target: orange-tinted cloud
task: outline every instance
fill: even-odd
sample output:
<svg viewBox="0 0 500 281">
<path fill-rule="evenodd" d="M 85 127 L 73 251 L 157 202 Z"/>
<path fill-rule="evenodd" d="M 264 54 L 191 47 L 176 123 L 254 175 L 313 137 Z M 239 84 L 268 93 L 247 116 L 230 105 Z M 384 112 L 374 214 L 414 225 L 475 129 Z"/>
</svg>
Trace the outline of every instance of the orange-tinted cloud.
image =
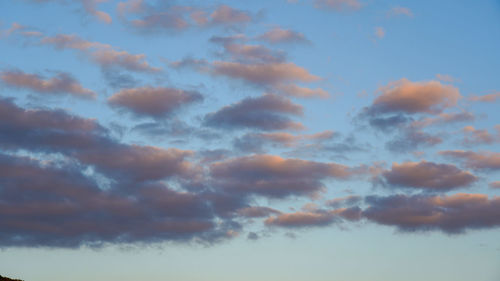
<svg viewBox="0 0 500 281">
<path fill-rule="evenodd" d="M 96 97 L 96 93 L 84 87 L 68 73 L 60 72 L 50 79 L 45 79 L 39 75 L 25 73 L 19 70 L 14 70 L 12 71 L 6 71 L 0 72 L 0 78 L 6 85 L 23 89 L 28 89 L 40 93 L 45 94 L 60 95 L 67 94 L 82 98 L 95 99 Z"/>
<path fill-rule="evenodd" d="M 129 110 L 139 116 L 163 117 L 169 115 L 184 106 L 203 100 L 202 95 L 196 92 L 190 91 L 184 91 L 179 89 L 159 87 L 142 87 L 138 88 L 123 89 L 108 98 L 108 102 L 111 106 Z"/>
<path fill-rule="evenodd" d="M 491 144 L 495 143 L 500 142 L 500 125 L 496 125 L 497 133 L 495 134 L 491 134 L 488 130 L 484 129 L 476 129 L 472 126 L 467 126 L 463 128 L 463 131 L 465 135 L 464 139 L 464 143 L 467 144 Z"/>
<path fill-rule="evenodd" d="M 489 182 L 489 186 L 492 188 L 496 189 L 500 189 L 500 181 L 495 181 L 490 183 Z"/>
<path fill-rule="evenodd" d="M 380 88 L 381 95 L 377 97 L 369 109 L 368 109 L 371 114 L 384 113 L 397 113 L 399 112 L 411 114 L 418 113 L 426 113 L 435 114 L 439 113 L 446 108 L 452 107 L 456 105 L 461 96 L 457 88 L 450 85 L 444 85 L 437 81 L 419 82 L 412 82 L 404 78 L 400 80 L 390 83 L 386 86 Z"/>
<path fill-rule="evenodd" d="M 265 220 L 265 224 L 268 226 L 275 226 L 293 228 L 327 226 L 337 222 L 340 222 L 344 219 L 355 221 L 361 218 L 361 209 L 358 207 L 353 207 L 351 208 L 343 208 L 332 210 L 319 210 L 303 211 L 292 213 L 285 213 L 270 217 Z"/>
<path fill-rule="evenodd" d="M 237 194 L 260 195 L 281 198 L 293 195 L 302 195 L 313 196 L 324 189 L 321 180 L 329 178 L 344 180 L 348 179 L 359 174 L 357 169 L 334 163 L 325 163 L 295 159 L 287 159 L 271 155 L 252 155 L 216 162 L 210 165 L 210 173 L 214 181 L 214 185 L 228 192 Z"/>
<path fill-rule="evenodd" d="M 484 102 L 491 103 L 496 102 L 497 99 L 500 99 L 500 92 L 498 92 L 494 93 L 480 96 L 473 96 L 469 97 L 469 100 L 477 102 Z"/>
<path fill-rule="evenodd" d="M 478 229 L 500 227 L 500 197 L 494 197 L 490 200 L 487 195 L 479 194 L 458 193 L 458 194 L 447 196 L 438 196 L 416 195 L 411 196 L 403 195 L 395 195 L 386 197 L 372 196 L 366 198 L 366 202 L 370 206 L 363 211 L 363 216 L 369 220 L 379 224 L 395 226 L 402 231 L 419 231 L 440 230 L 444 232 L 452 234 L 461 233 L 469 229 Z"/>
<path fill-rule="evenodd" d="M 146 56 L 143 54 L 131 54 L 126 51 L 118 49 L 110 45 L 97 42 L 93 42 L 85 40 L 75 35 L 60 34 L 52 37 L 43 37 L 40 42 L 43 44 L 51 45 L 58 49 L 71 49 L 79 51 L 104 68 L 111 67 L 116 67 L 130 71 L 145 72 L 157 72 L 161 69 L 151 66 L 146 60 Z"/>
<path fill-rule="evenodd" d="M 233 104 L 224 107 L 213 113 L 206 115 L 204 119 L 206 125 L 217 128 L 252 128 L 266 130 L 301 129 L 304 127 L 299 123 L 292 121 L 289 116 L 302 116 L 302 107 L 283 97 L 271 94 L 266 94 L 262 96 L 254 98 L 250 97 Z"/>
<path fill-rule="evenodd" d="M 395 186 L 414 188 L 419 188 L 425 190 L 448 190 L 456 188 L 465 187 L 477 181 L 477 177 L 470 173 L 471 172 L 461 170 L 454 165 L 446 164 L 439 164 L 431 162 L 422 161 L 420 162 L 406 162 L 401 164 L 393 163 L 391 170 L 386 171 L 381 174 L 388 184 Z"/>
<path fill-rule="evenodd" d="M 236 62 L 216 61 L 213 64 L 213 68 L 212 73 L 216 75 L 220 75 L 243 80 L 260 85 L 270 85 L 293 81 L 304 82 L 311 82 L 318 81 L 320 77 L 311 74 L 305 69 L 292 63 L 278 63 L 256 64 L 244 64 Z"/>
<path fill-rule="evenodd" d="M 449 157 L 463 161 L 468 168 L 479 170 L 500 170 L 500 153 L 494 152 L 478 152 L 458 150 L 449 150 L 447 151 L 442 151 L 438 153 L 444 156 Z"/>
<path fill-rule="evenodd" d="M 309 42 L 303 34 L 289 29 L 283 29 L 279 27 L 275 27 L 261 35 L 256 38 L 267 42 L 276 44 L 279 43 L 305 43 Z"/>
</svg>

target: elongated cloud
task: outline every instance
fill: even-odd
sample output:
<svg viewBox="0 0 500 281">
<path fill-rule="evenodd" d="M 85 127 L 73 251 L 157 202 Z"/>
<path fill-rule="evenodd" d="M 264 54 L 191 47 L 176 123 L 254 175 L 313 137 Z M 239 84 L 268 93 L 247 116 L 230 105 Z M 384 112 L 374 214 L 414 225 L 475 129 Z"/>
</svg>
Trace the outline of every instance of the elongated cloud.
<svg viewBox="0 0 500 281">
<path fill-rule="evenodd" d="M 107 13 L 103 11 L 97 9 L 97 4 L 107 1 L 108 0 L 80 0 L 86 12 L 93 15 L 101 21 L 106 23 L 109 24 L 113 21 L 112 20 L 111 16 Z"/>
<path fill-rule="evenodd" d="M 282 198 L 292 195 L 302 195 L 313 196 L 325 188 L 321 180 L 329 178 L 344 180 L 348 179 L 356 175 L 359 171 L 346 166 L 334 163 L 325 163 L 295 159 L 285 159 L 278 156 L 268 155 L 252 155 L 214 163 L 210 165 L 210 172 L 214 181 L 214 185 L 221 189 L 231 193 L 247 195 L 259 195 L 271 197 Z"/>
<path fill-rule="evenodd" d="M 49 79 L 44 79 L 40 76 L 35 74 L 29 74 L 18 70 L 6 71 L 0 73 L 0 79 L 9 86 L 24 89 L 28 89 L 38 93 L 46 94 L 59 95 L 67 94 L 82 98 L 95 99 L 97 93 L 85 88 L 69 74 L 62 72 L 58 73 L 53 77 Z"/>
<path fill-rule="evenodd" d="M 105 68 L 114 67 L 131 71 L 142 72 L 148 72 L 152 73 L 160 71 L 160 69 L 151 66 L 146 60 L 146 56 L 143 54 L 132 54 L 126 51 L 118 49 L 110 45 L 97 42 L 87 41 L 75 35 L 63 34 L 58 34 L 60 35 L 43 37 L 40 42 L 43 44 L 51 45 L 58 49 L 71 49 L 76 50 L 87 56 L 96 63 Z"/>
<path fill-rule="evenodd" d="M 365 202 L 371 206 L 363 211 L 363 216 L 369 220 L 379 224 L 395 226 L 402 231 L 423 231 L 438 230 L 452 234 L 461 233 L 469 229 L 483 229 L 496 227 L 500 227 L 500 197 L 494 197 L 490 200 L 487 195 L 479 194 L 458 193 L 458 194 L 447 196 L 438 196 L 416 195 L 412 196 L 402 195 L 396 195 L 384 197 L 374 196 L 368 197 Z"/>
<path fill-rule="evenodd" d="M 478 179 L 474 175 L 467 171 L 463 171 L 453 165 L 445 164 L 439 164 L 431 162 L 422 161 L 420 162 L 406 162 L 401 164 L 395 163 L 392 165 L 392 169 L 383 173 L 383 176 L 388 184 L 397 186 L 415 188 L 420 188 L 426 190 L 445 190 L 443 191 L 470 185 Z"/>
<path fill-rule="evenodd" d="M 331 225 L 331 224 L 340 222 L 344 219 L 355 221 L 360 219 L 361 211 L 360 207 L 353 207 L 351 208 L 343 208 L 332 210 L 326 210 L 306 211 L 291 213 L 281 214 L 274 216 L 272 216 L 265 220 L 265 224 L 268 226 L 275 226 L 291 228 L 318 227 Z"/>
<path fill-rule="evenodd" d="M 491 134 L 488 130 L 484 129 L 477 129 L 472 126 L 467 126 L 463 128 L 463 131 L 465 135 L 464 140 L 464 144 L 491 144 L 500 142 L 500 125 L 496 126 L 497 133 L 495 134 Z"/>
<path fill-rule="evenodd" d="M 191 165 L 186 159 L 193 152 L 174 148 L 166 149 L 157 147 L 122 144 L 108 136 L 107 130 L 102 127 L 94 120 L 73 116 L 63 111 L 43 110 L 27 110 L 19 107 L 7 100 L 3 100 L 0 104 L 0 147 L 13 151 L 24 149 L 37 152 L 60 153 L 77 160 L 83 164 L 92 166 L 97 170 L 106 175 L 124 182 L 129 181 L 135 182 L 157 180 L 175 176 L 186 176 L 190 173 Z"/>
<path fill-rule="evenodd" d="M 98 20 L 103 22 L 109 24 L 113 21 L 112 20 L 111 16 L 107 13 L 97 8 L 98 4 L 108 1 L 109 0 L 78 0 L 73 2 L 80 2 L 85 12 L 97 18 Z M 50 2 L 59 2 L 56 0 L 28 0 L 31 2 L 39 3 Z"/>
<path fill-rule="evenodd" d="M 387 12 L 387 16 L 389 17 L 400 16 L 404 16 L 412 18 L 413 17 L 413 13 L 410 8 L 399 6 L 397 6 L 392 8 Z"/>
<path fill-rule="evenodd" d="M 250 22 L 252 19 L 248 13 L 243 11 L 237 10 L 229 6 L 225 5 L 220 5 L 210 16 L 212 23 L 217 24 L 224 24 L 243 23 Z"/>
<path fill-rule="evenodd" d="M 495 92 L 495 93 L 479 96 L 472 96 L 468 99 L 475 102 L 480 102 L 493 103 L 500 99 L 500 92 Z"/>
<path fill-rule="evenodd" d="M 184 91 L 179 89 L 160 87 L 142 87 L 136 88 L 124 89 L 116 93 L 108 99 L 108 103 L 112 106 L 129 110 L 139 116 L 149 116 L 157 118 L 167 116 L 187 105 L 203 100 L 202 94 L 192 91 Z"/>
<path fill-rule="evenodd" d="M 333 131 L 326 131 L 308 135 L 296 135 L 284 132 L 255 133 L 249 133 L 237 138 L 232 142 L 237 149 L 248 152 L 261 152 L 266 145 L 271 145 L 278 148 L 287 147 L 293 147 L 302 144 L 304 145 L 308 142 L 319 143 L 333 138 L 335 134 Z"/>
<path fill-rule="evenodd" d="M 120 2 L 117 6 L 118 12 L 122 19 L 137 30 L 144 33 L 168 31 L 182 31 L 192 27 L 202 28 L 218 26 L 231 27 L 240 27 L 252 21 L 253 17 L 249 12 L 236 9 L 226 5 L 220 5 L 213 9 L 191 6 L 173 5 L 153 6 L 144 1 L 130 0 L 125 2 Z"/>
<path fill-rule="evenodd" d="M 310 82 L 319 81 L 320 77 L 310 74 L 307 70 L 292 63 L 280 63 L 258 64 L 245 64 L 234 62 L 217 61 L 213 63 L 213 73 L 217 75 L 221 75 L 242 80 L 259 85 L 271 85 L 293 81 L 304 82 Z"/>
<path fill-rule="evenodd" d="M 320 88 L 313 89 L 299 86 L 294 84 L 283 84 L 279 85 L 277 85 L 274 89 L 278 92 L 287 95 L 296 97 L 307 98 L 317 97 L 322 98 L 327 98 L 330 96 L 328 92 Z"/>
<path fill-rule="evenodd" d="M 276 27 L 272 29 L 257 37 L 258 39 L 266 41 L 270 43 L 304 43 L 309 42 L 304 35 L 304 34 L 288 29 L 283 29 L 279 27 Z"/>
<path fill-rule="evenodd" d="M 358 0 L 315 0 L 314 4 L 316 8 L 321 9 L 330 9 L 340 11 L 348 9 L 355 10 L 359 9 L 363 6 L 362 5 Z"/>
<path fill-rule="evenodd" d="M 201 197 L 192 193 L 175 191 L 162 184 L 152 184 L 137 186 L 133 189 L 123 190 L 113 188 L 106 190 L 100 188 L 95 181 L 82 174 L 77 166 L 67 163 L 62 166 L 44 163 L 35 159 L 0 154 L 0 195 L 4 200 L 0 200 L 0 226 L 2 230 L 0 237 L 0 246 L 59 247 L 100 246 L 112 243 L 150 243 L 168 241 L 189 241 L 193 239 L 210 241 L 219 237 L 224 237 L 225 231 L 219 229 L 213 221 L 214 214 L 208 203 Z"/>
<path fill-rule="evenodd" d="M 489 186 L 492 188 L 496 189 L 500 189 L 500 181 L 495 181 L 490 183 L 489 182 Z"/>
<path fill-rule="evenodd" d="M 461 97 L 457 88 L 449 85 L 444 85 L 437 81 L 419 82 L 412 82 L 406 79 L 401 80 L 390 83 L 380 89 L 381 95 L 377 97 L 369 109 L 372 114 L 387 113 L 406 113 L 410 114 L 419 113 L 429 113 L 433 114 L 440 113 L 443 109 L 454 106 Z"/>
<path fill-rule="evenodd" d="M 282 213 L 277 210 L 268 207 L 264 207 L 252 206 L 251 207 L 247 207 L 243 208 L 237 210 L 238 215 L 249 218 L 254 218 L 267 217 L 272 214 L 277 214 Z"/>
<path fill-rule="evenodd" d="M 500 153 L 494 152 L 478 152 L 458 150 L 439 151 L 441 155 L 463 161 L 468 168 L 479 170 L 500 170 Z"/>
<path fill-rule="evenodd" d="M 108 146 L 104 145 L 95 147 L 75 153 L 75 157 L 83 163 L 91 165 L 103 173 L 113 178 L 124 180 L 127 179 L 135 182 L 140 181 L 145 181 L 158 180 L 173 176 L 179 176 L 186 175 L 190 172 L 191 165 L 185 158 L 191 155 L 191 151 L 180 150 L 175 148 L 165 149 L 151 146 L 123 145 L 114 144 Z"/>
<path fill-rule="evenodd" d="M 289 116 L 302 116 L 302 107 L 293 103 L 288 99 L 272 94 L 266 94 L 256 98 L 246 98 L 236 103 L 226 106 L 215 112 L 204 116 L 205 124 L 212 127 L 223 128 L 252 128 L 266 130 L 302 129 L 302 125 L 291 120 Z"/>
</svg>

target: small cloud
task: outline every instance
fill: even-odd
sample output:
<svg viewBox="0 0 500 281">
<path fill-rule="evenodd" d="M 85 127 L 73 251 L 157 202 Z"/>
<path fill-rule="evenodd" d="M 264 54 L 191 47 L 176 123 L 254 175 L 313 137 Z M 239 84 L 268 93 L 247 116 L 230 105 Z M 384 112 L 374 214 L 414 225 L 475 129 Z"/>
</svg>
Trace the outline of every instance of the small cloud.
<svg viewBox="0 0 500 281">
<path fill-rule="evenodd" d="M 386 33 L 384 28 L 380 27 L 375 27 L 375 36 L 379 39 L 380 39 L 384 38 Z"/>
<path fill-rule="evenodd" d="M 406 16 L 411 18 L 413 17 L 413 13 L 412 12 L 409 8 L 405 7 L 397 6 L 398 7 L 394 7 L 387 12 L 387 17 L 402 16 Z"/>
</svg>

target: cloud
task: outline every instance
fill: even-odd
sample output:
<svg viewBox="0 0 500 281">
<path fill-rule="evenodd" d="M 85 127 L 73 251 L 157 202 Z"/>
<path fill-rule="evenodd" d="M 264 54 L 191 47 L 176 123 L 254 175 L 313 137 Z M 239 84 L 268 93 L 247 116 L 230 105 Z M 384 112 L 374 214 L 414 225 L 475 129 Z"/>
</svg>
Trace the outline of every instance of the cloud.
<svg viewBox="0 0 500 281">
<path fill-rule="evenodd" d="M 373 103 L 367 110 L 369 114 L 373 115 L 387 113 L 404 113 L 411 114 L 420 113 L 437 114 L 447 108 L 455 106 L 457 102 L 461 97 L 458 89 L 450 85 L 444 85 L 437 81 L 419 82 L 412 82 L 404 78 L 390 83 L 386 86 L 380 88 L 381 95 L 378 96 Z"/>
<path fill-rule="evenodd" d="M 83 163 L 94 166 L 97 170 L 113 178 L 119 179 L 123 181 L 128 180 L 136 182 L 143 181 L 159 180 L 174 176 L 185 176 L 189 174 L 192 168 L 191 164 L 185 159 L 194 153 L 191 151 L 181 150 L 174 148 L 166 149 L 152 146 L 124 145 L 113 144 L 106 146 L 104 145 L 95 147 L 75 153 L 75 157 Z"/>
<path fill-rule="evenodd" d="M 302 116 L 302 107 L 293 103 L 288 99 L 272 94 L 266 94 L 256 98 L 248 97 L 236 103 L 224 107 L 213 113 L 207 114 L 204 118 L 205 124 L 209 126 L 223 129 L 242 128 L 251 128 L 271 131 L 269 130 L 298 129 L 304 128 L 300 123 L 294 122 L 288 116 Z"/>
<path fill-rule="evenodd" d="M 265 41 L 269 43 L 277 44 L 280 43 L 307 43 L 309 42 L 303 34 L 289 29 L 283 29 L 279 27 L 274 27 L 268 31 L 263 34 L 258 36 L 257 39 Z"/>
<path fill-rule="evenodd" d="M 204 198 L 194 193 L 175 191 L 160 183 L 143 185 L 127 190 L 117 188 L 101 189 L 95 181 L 80 172 L 80 167 L 68 163 L 61 165 L 31 158 L 0 154 L 0 195 L 4 200 L 0 201 L 0 211 L 1 215 L 0 226 L 3 230 L 0 234 L 0 245 L 10 247 L 16 246 L 29 247 L 69 247 L 92 246 L 97 247 L 112 243 L 151 243 L 167 241 L 211 241 L 225 236 L 226 229 L 221 229 L 215 224 L 213 211 Z"/>
<path fill-rule="evenodd" d="M 404 16 L 412 18 L 414 16 L 412 10 L 406 7 L 397 6 L 392 8 L 387 12 L 387 16 L 389 17 L 400 16 Z"/>
<path fill-rule="evenodd" d="M 375 31 L 374 33 L 377 38 L 380 39 L 384 38 L 386 33 L 384 28 L 380 27 L 375 27 Z"/>
<path fill-rule="evenodd" d="M 93 16 L 98 19 L 98 20 L 107 24 L 108 24 L 112 23 L 112 19 L 110 15 L 107 13 L 103 11 L 97 9 L 98 4 L 102 3 L 103 2 L 107 2 L 107 0 L 78 0 L 73 2 L 79 2 L 83 8 L 85 12 Z M 28 0 L 28 1 L 37 3 L 54 2 L 59 2 L 56 0 Z"/>
<path fill-rule="evenodd" d="M 464 112 L 452 113 L 441 113 L 433 117 L 427 117 L 419 119 L 420 120 L 413 121 L 411 125 L 415 127 L 420 128 L 428 127 L 434 125 L 445 125 L 455 123 L 470 121 L 475 121 L 475 116 L 472 112 L 462 111 Z"/>
<path fill-rule="evenodd" d="M 136 88 L 123 89 L 108 98 L 108 102 L 111 106 L 125 109 L 130 111 L 139 116 L 148 116 L 156 118 L 164 117 L 169 115 L 183 107 L 193 103 L 198 102 L 203 100 L 203 96 L 197 92 L 180 90 L 180 89 L 157 87 L 142 87 Z"/>
<path fill-rule="evenodd" d="M 362 5 L 358 0 L 315 0 L 314 4 L 316 8 L 321 9 L 328 9 L 340 11 L 348 9 L 355 10 L 361 9 Z"/>
<path fill-rule="evenodd" d="M 294 135 L 289 133 L 283 132 L 259 133 L 248 133 L 233 140 L 233 145 L 239 150 L 247 152 L 262 152 L 264 146 L 271 145 L 277 148 L 290 147 L 301 145 L 303 145 L 308 142 L 323 142 L 332 139 L 335 135 L 333 131 L 324 131 L 316 134 Z"/>
<path fill-rule="evenodd" d="M 237 210 L 238 215 L 249 218 L 256 218 L 267 217 L 272 214 L 277 214 L 281 213 L 281 212 L 272 208 L 266 207 L 262 207 L 253 206 L 249 207 L 245 207 Z"/>
<path fill-rule="evenodd" d="M 334 223 L 338 223 L 345 219 L 354 221 L 360 219 L 361 209 L 358 207 L 354 207 L 350 208 L 344 208 L 333 210 L 302 211 L 293 213 L 281 214 L 270 217 L 264 221 L 267 226 L 275 226 L 291 228 L 316 227 L 328 226 Z"/>
<path fill-rule="evenodd" d="M 50 110 L 28 110 L 18 107 L 9 100 L 2 100 L 0 104 L 0 148 L 15 151 L 22 149 L 38 152 L 55 153 L 61 153 L 78 161 L 83 164 L 90 165 L 107 176 L 124 182 L 131 181 L 135 182 L 157 180 L 173 176 L 186 177 L 191 173 L 192 165 L 185 159 L 194 152 L 172 148 L 166 149 L 157 147 L 122 144 L 108 136 L 108 132 L 93 119 L 86 119 L 70 115 L 64 111 Z"/>
<path fill-rule="evenodd" d="M 363 199 L 361 196 L 353 195 L 349 195 L 349 196 L 332 199 L 325 202 L 326 205 L 335 208 L 356 205 L 360 203 Z"/>
<path fill-rule="evenodd" d="M 226 53 L 230 55 L 234 60 L 252 63 L 261 63 L 272 62 L 279 63 L 285 61 L 285 56 L 284 52 L 280 51 L 275 51 L 271 50 L 266 47 L 258 45 L 240 44 L 235 43 L 231 42 L 225 42 L 223 45 Z"/>
<path fill-rule="evenodd" d="M 112 23 L 112 19 L 110 15 L 107 13 L 103 11 L 99 10 L 97 10 L 97 4 L 107 1 L 108 0 L 80 0 L 86 12 L 93 15 L 101 21 L 108 24 Z"/>
<path fill-rule="evenodd" d="M 451 76 L 452 75 L 444 74 L 436 74 L 436 78 L 441 81 L 449 83 L 460 82 L 460 79 L 457 79 Z"/>
<path fill-rule="evenodd" d="M 399 134 L 392 140 L 386 143 L 386 147 L 391 151 L 396 152 L 405 152 L 414 150 L 418 149 L 422 147 L 427 147 L 434 146 L 443 142 L 442 138 L 438 136 L 432 135 L 423 131 L 412 126 L 408 126 L 399 130 Z"/>
<path fill-rule="evenodd" d="M 298 85 L 290 84 L 282 84 L 281 85 L 277 85 L 274 89 L 278 92 L 282 94 L 295 97 L 306 98 L 310 98 L 317 97 L 322 98 L 324 99 L 329 97 L 330 96 L 328 92 L 320 88 L 313 89 L 299 86 Z"/>
<path fill-rule="evenodd" d="M 392 169 L 381 173 L 387 184 L 394 186 L 412 188 L 416 188 L 433 191 L 445 191 L 468 186 L 475 182 L 478 178 L 469 172 L 460 169 L 453 165 L 445 164 L 439 164 L 431 162 L 422 161 L 420 162 L 407 162 L 400 164 L 393 162 Z"/>
<path fill-rule="evenodd" d="M 97 42 L 93 42 L 85 40 L 75 35 L 63 34 L 59 34 L 52 37 L 43 37 L 40 41 L 42 44 L 51 45 L 58 49 L 70 49 L 78 51 L 90 58 L 90 59 L 104 68 L 110 68 L 114 67 L 131 71 L 151 73 L 159 72 L 161 69 L 153 67 L 146 61 L 146 56 L 143 54 L 131 54 L 126 51 L 120 50 L 110 45 Z"/>
<path fill-rule="evenodd" d="M 246 12 L 234 9 L 232 7 L 225 5 L 220 5 L 210 16 L 212 24 L 224 24 L 245 23 L 250 22 L 252 19 L 248 13 Z"/>
<path fill-rule="evenodd" d="M 500 181 L 496 181 L 489 183 L 490 188 L 499 189 L 500 189 Z"/>
<path fill-rule="evenodd" d="M 400 230 L 405 232 L 439 230 L 451 234 L 461 233 L 469 229 L 480 229 L 491 228 L 500 226 L 500 198 L 496 197 L 489 199 L 487 195 L 477 194 L 458 193 L 450 196 L 445 195 L 441 196 L 417 195 L 410 196 L 404 195 L 394 195 L 385 197 L 373 196 L 367 197 L 365 201 L 370 206 L 363 211 L 363 216 L 369 220 L 379 224 L 395 226 Z"/>
<path fill-rule="evenodd" d="M 235 9 L 227 5 L 220 5 L 213 9 L 189 6 L 171 5 L 163 3 L 158 5 L 149 5 L 144 1 L 130 0 L 125 2 L 121 2 L 116 6 L 121 19 L 138 31 L 146 33 L 168 31 L 182 31 L 194 27 L 202 28 L 207 27 L 221 26 L 231 28 L 240 27 L 252 21 L 253 17 L 249 12 Z"/>
<path fill-rule="evenodd" d="M 463 143 L 468 145 L 475 144 L 491 144 L 495 143 L 500 142 L 500 125 L 496 125 L 497 133 L 498 134 L 494 135 L 488 132 L 488 130 L 482 129 L 476 129 L 472 126 L 467 126 L 463 128 L 463 131 L 465 135 Z"/>
<path fill-rule="evenodd" d="M 469 97 L 470 102 L 471 101 L 478 102 L 484 102 L 491 103 L 496 102 L 497 99 L 500 99 L 500 92 L 495 92 L 495 93 L 479 96 L 473 96 Z"/>
<path fill-rule="evenodd" d="M 96 99 L 96 93 L 90 90 L 85 88 L 68 73 L 62 72 L 57 73 L 54 77 L 45 80 L 40 75 L 25 73 L 19 70 L 13 70 L 7 71 L 0 72 L 0 79 L 7 85 L 13 87 L 24 89 L 28 89 L 35 92 L 44 94 L 59 95 L 68 94 L 79 98 Z"/>
<path fill-rule="evenodd" d="M 73 116 L 61 110 L 27 109 L 21 108 L 16 105 L 9 99 L 0 99 L 0 146 L 4 149 L 26 149 L 38 151 L 50 151 L 57 150 L 62 151 L 85 148 L 99 142 L 101 138 L 107 134 L 107 130 L 102 127 L 93 119 L 87 119 Z"/>
<path fill-rule="evenodd" d="M 307 70 L 292 63 L 277 63 L 255 64 L 244 64 L 236 62 L 215 61 L 213 64 L 213 68 L 212 73 L 216 75 L 220 75 L 232 78 L 239 79 L 258 85 L 273 85 L 292 81 L 303 82 L 311 82 L 318 81 L 320 77 L 310 74 Z"/>
<path fill-rule="evenodd" d="M 457 88 L 449 85 L 443 85 L 438 81 L 416 82 L 412 82 L 406 79 L 401 79 L 380 88 L 380 94 L 369 107 L 365 107 L 357 117 L 361 120 L 367 120 L 372 127 L 386 132 L 397 131 L 396 138 L 386 143 L 386 147 L 393 152 L 404 152 L 426 146 L 433 146 L 441 143 L 442 139 L 439 135 L 435 135 L 425 132 L 423 128 L 433 125 L 439 125 L 465 121 L 474 119 L 474 115 L 464 111 L 456 113 L 444 113 L 443 110 L 456 106 L 457 103 L 461 96 Z M 425 116 L 421 116 L 417 119 L 421 114 L 432 115 L 431 117 Z"/>
<path fill-rule="evenodd" d="M 278 156 L 268 155 L 251 155 L 213 163 L 210 166 L 210 173 L 214 182 L 214 186 L 230 193 L 246 195 L 260 195 L 269 197 L 282 198 L 293 195 L 304 196 L 302 195 L 313 196 L 324 189 L 321 180 L 329 178 L 342 180 L 346 180 L 359 174 L 360 170 L 335 163 L 325 163 L 295 159 L 285 159 Z"/>
<path fill-rule="evenodd" d="M 444 156 L 463 161 L 468 168 L 478 170 L 492 170 L 492 171 L 500 169 L 500 153 L 494 152 L 478 152 L 458 150 L 450 150 L 446 151 L 440 151 L 439 154 Z"/>
<path fill-rule="evenodd" d="M 265 46 L 247 43 L 250 39 L 247 36 L 240 34 L 228 36 L 214 36 L 210 38 L 210 42 L 217 44 L 224 48 L 216 53 L 217 56 L 226 60 L 218 60 L 210 62 L 202 59 L 196 59 L 188 57 L 178 61 L 171 62 L 169 66 L 176 69 L 189 68 L 204 74 L 210 74 L 214 76 L 222 76 L 227 78 L 244 82 L 254 87 L 258 87 L 268 92 L 303 98 L 329 98 L 328 92 L 320 88 L 309 88 L 298 85 L 298 83 L 308 83 L 319 82 L 322 78 L 312 74 L 305 69 L 291 62 L 286 62 L 286 52 L 279 50 L 272 50 Z"/>
</svg>

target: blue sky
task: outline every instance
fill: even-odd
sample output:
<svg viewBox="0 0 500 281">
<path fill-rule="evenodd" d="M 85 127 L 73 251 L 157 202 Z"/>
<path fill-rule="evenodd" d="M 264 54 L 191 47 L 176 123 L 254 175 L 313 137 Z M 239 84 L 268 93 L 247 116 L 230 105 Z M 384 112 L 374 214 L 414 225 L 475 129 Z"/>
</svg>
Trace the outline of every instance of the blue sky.
<svg viewBox="0 0 500 281">
<path fill-rule="evenodd" d="M 17 0 L 0 2 L 0 274 L 26 280 L 428 280 L 498 280 L 500 276 L 500 125 L 499 121 L 500 1 L 379 1 L 357 0 L 240 1 L 72 0 Z"/>
</svg>

